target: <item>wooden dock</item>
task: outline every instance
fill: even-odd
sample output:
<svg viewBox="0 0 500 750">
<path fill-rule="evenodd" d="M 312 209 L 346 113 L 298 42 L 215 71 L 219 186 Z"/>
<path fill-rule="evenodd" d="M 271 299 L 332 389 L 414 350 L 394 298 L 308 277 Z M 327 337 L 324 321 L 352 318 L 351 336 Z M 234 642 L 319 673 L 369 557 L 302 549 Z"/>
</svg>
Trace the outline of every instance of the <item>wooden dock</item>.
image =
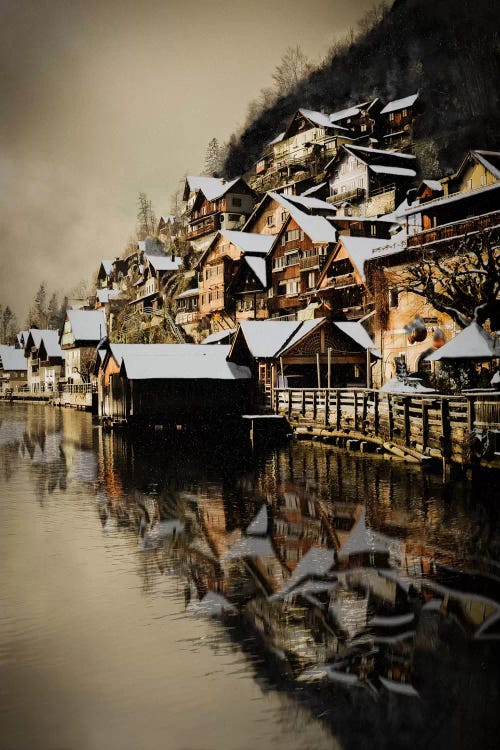
<svg viewBox="0 0 500 750">
<path fill-rule="evenodd" d="M 468 395 L 448 396 L 437 394 L 400 395 L 381 393 L 377 390 L 361 388 L 343 388 L 338 389 L 276 389 L 274 393 L 274 412 L 287 416 L 295 431 L 309 432 L 320 437 L 372 443 L 388 448 L 393 448 L 403 456 L 424 461 L 432 457 L 451 464 L 467 466 L 478 463 L 500 469 L 500 392 L 479 392 Z"/>
</svg>

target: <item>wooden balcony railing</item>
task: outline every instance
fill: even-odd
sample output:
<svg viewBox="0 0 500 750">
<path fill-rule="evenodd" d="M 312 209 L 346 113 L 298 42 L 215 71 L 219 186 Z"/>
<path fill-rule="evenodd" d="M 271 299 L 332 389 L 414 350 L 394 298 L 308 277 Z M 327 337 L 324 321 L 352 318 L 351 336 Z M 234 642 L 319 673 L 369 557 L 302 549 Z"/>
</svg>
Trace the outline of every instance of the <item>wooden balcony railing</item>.
<svg viewBox="0 0 500 750">
<path fill-rule="evenodd" d="M 463 220 L 422 231 L 408 237 L 407 242 L 408 247 L 417 247 L 435 242 L 471 234 L 500 224 L 500 211 L 496 211 L 488 214 Z M 422 204 L 422 210 L 424 213 L 426 204 Z"/>
</svg>

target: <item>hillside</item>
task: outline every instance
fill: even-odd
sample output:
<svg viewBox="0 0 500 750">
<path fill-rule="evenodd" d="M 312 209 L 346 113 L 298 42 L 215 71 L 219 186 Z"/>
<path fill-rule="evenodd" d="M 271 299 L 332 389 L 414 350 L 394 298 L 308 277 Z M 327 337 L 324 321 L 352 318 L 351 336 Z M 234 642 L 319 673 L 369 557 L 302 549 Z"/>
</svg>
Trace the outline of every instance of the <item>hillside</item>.
<svg viewBox="0 0 500 750">
<path fill-rule="evenodd" d="M 422 173 L 429 178 L 454 170 L 467 148 L 499 148 L 500 105 L 499 98 L 500 68 L 500 10 L 491 0 L 396 0 L 387 16 L 366 34 L 311 74 L 301 82 L 294 93 L 279 99 L 231 139 L 225 165 L 225 176 L 229 178 L 249 171 L 262 152 L 263 147 L 284 129 L 289 119 L 299 107 L 334 111 L 375 96 L 387 101 L 419 91 L 426 110 L 417 121 L 415 133 L 415 152 L 419 158 Z"/>
</svg>

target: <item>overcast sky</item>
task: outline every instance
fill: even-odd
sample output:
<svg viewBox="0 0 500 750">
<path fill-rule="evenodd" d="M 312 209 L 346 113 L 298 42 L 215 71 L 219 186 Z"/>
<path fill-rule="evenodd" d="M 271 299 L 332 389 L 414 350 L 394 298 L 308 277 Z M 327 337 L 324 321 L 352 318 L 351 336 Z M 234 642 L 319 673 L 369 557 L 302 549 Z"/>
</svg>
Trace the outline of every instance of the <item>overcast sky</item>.
<svg viewBox="0 0 500 750">
<path fill-rule="evenodd" d="M 147 192 L 158 215 L 169 211 L 171 197 L 185 173 L 200 173 L 208 141 L 215 136 L 223 143 L 243 123 L 249 102 L 272 83 L 271 75 L 287 46 L 299 44 L 312 61 L 319 62 L 335 39 L 353 26 L 373 0 L 275 0 L 140 0 L 0 0 L 0 135 L 1 245 L 0 304 L 12 306 L 23 326 L 29 304 L 41 281 L 46 280 L 50 290 L 65 292 L 92 275 L 101 259 L 119 256 L 135 227 L 137 192 Z"/>
</svg>

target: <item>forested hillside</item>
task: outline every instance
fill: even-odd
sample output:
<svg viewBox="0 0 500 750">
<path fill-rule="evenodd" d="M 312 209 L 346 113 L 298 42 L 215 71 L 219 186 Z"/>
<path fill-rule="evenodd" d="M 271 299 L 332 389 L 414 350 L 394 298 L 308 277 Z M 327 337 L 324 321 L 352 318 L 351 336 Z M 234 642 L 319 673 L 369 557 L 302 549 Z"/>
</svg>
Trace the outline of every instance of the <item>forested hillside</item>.
<svg viewBox="0 0 500 750">
<path fill-rule="evenodd" d="M 415 148 L 422 171 L 428 177 L 437 176 L 453 169 L 468 148 L 499 148 L 500 14 L 497 2 L 483 0 L 396 0 L 391 9 L 375 26 L 353 41 L 338 45 L 328 60 L 299 83 L 293 92 L 275 101 L 231 138 L 225 163 L 225 176 L 230 177 L 247 172 L 259 157 L 265 145 L 284 129 L 289 119 L 299 107 L 335 111 L 377 95 L 385 102 L 419 91 L 426 111 L 417 121 L 414 134 Z"/>
</svg>

